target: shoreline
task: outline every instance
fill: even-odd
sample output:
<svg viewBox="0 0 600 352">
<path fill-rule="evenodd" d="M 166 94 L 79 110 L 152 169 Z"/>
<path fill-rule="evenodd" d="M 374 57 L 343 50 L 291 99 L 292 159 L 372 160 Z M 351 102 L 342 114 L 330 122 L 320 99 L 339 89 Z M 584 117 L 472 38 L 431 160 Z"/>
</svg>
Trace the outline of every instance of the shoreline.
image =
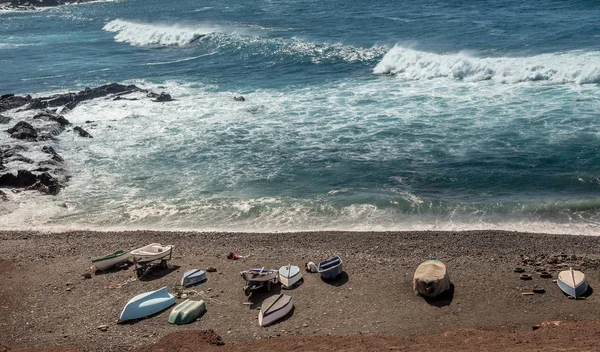
<svg viewBox="0 0 600 352">
<path fill-rule="evenodd" d="M 508 333 L 529 331 L 540 322 L 557 320 L 571 322 L 597 321 L 600 310 L 594 294 L 582 301 L 568 300 L 551 280 L 539 278 L 535 271 L 546 266 L 557 255 L 564 254 L 568 265 L 577 265 L 585 272 L 592 287 L 600 280 L 600 237 L 507 232 L 503 231 L 350 232 L 248 233 L 134 231 L 128 232 L 75 231 L 62 233 L 23 231 L 0 231 L 0 273 L 5 279 L 0 291 L 0 315 L 8 317 L 0 323 L 0 340 L 12 347 L 67 345 L 90 351 L 132 350 L 155 342 L 173 332 L 213 329 L 229 345 L 244 341 L 301 335 L 323 336 L 391 335 L 401 337 L 438 334 L 461 329 L 481 329 Z M 344 260 L 345 281 L 336 284 L 326 283 L 315 274 L 303 273 L 306 282 L 295 290 L 285 291 L 294 298 L 295 309 L 292 317 L 270 327 L 260 328 L 256 321 L 258 310 L 248 308 L 239 272 L 250 267 L 278 268 L 290 262 L 301 267 L 308 261 L 318 261 L 339 253 Z M 167 323 L 168 310 L 152 317 L 128 324 L 116 324 L 119 312 L 133 295 L 167 286 L 170 290 L 186 269 L 216 266 L 217 273 L 207 273 L 208 282 L 195 288 L 207 302 L 208 312 L 195 323 L 178 327 Z M 90 280 L 82 277 L 91 264 L 89 259 L 119 249 L 136 248 L 152 242 L 175 245 L 171 269 L 154 273 L 148 280 L 131 280 L 136 277 L 132 268 L 93 275 Z M 420 262 L 436 257 L 446 264 L 455 289 L 450 300 L 436 307 L 415 295 L 412 289 L 412 274 Z M 516 266 L 522 266 L 535 277 L 530 281 L 522 281 L 513 271 Z M 545 294 L 524 297 L 521 293 L 535 285 L 546 289 Z M 235 261 L 226 259 L 230 251 L 246 257 Z M 264 294 L 256 297 L 258 303 L 269 295 Z M 98 330 L 100 325 L 108 325 L 107 331 Z"/>
</svg>

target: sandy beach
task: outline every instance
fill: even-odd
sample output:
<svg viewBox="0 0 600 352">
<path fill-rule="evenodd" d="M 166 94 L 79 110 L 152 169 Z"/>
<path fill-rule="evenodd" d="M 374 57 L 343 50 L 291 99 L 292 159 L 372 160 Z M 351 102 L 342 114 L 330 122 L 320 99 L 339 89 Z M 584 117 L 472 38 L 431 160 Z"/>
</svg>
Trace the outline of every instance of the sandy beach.
<svg viewBox="0 0 600 352">
<path fill-rule="evenodd" d="M 518 233 L 497 231 L 372 233 L 368 232 L 263 233 L 92 232 L 81 231 L 68 233 L 2 232 L 0 251 L 0 317 L 0 351 L 36 347 L 67 346 L 84 351 L 165 350 L 165 342 L 175 350 L 188 350 L 189 346 L 217 346 L 200 344 L 199 330 L 213 330 L 226 345 L 218 350 L 255 350 L 285 346 L 299 350 L 370 350 L 385 349 L 408 350 L 416 346 L 425 347 L 432 343 L 450 349 L 549 350 L 573 339 L 559 339 L 560 333 L 571 337 L 578 330 L 597 335 L 600 309 L 594 292 L 584 300 L 569 300 L 550 279 L 541 279 L 536 270 L 576 267 L 584 271 L 591 286 L 600 281 L 600 237 Z M 322 260 L 336 254 L 342 255 L 345 263 L 343 279 L 333 283 L 323 282 L 317 274 L 304 273 L 304 284 L 286 293 L 293 297 L 295 308 L 292 315 L 271 327 L 261 328 L 257 324 L 258 306 L 269 294 L 253 294 L 251 307 L 242 290 L 244 283 L 238 272 L 251 267 L 278 268 L 289 263 L 301 266 L 306 262 Z M 203 298 L 207 303 L 208 312 L 195 323 L 179 327 L 167 323 L 168 310 L 146 319 L 126 324 L 116 324 L 125 302 L 137 294 L 166 286 L 171 289 L 186 269 L 217 267 L 203 285 L 194 287 L 196 299 Z M 90 259 L 116 250 L 139 247 L 152 242 L 176 245 L 169 270 L 155 270 L 138 281 L 133 268 L 93 274 L 88 280 L 83 276 L 91 266 Z M 429 258 L 437 258 L 446 263 L 454 289 L 444 300 L 428 302 L 414 294 L 411 281 L 416 265 Z M 575 350 L 593 349 L 594 339 L 568 345 Z M 522 281 L 514 270 L 519 265 L 532 275 L 534 280 Z M 545 294 L 521 295 L 535 286 L 546 290 Z M 543 327 L 533 332 L 533 326 L 550 321 L 561 321 Z M 228 252 L 234 252 L 245 258 L 228 260 Z"/>
</svg>

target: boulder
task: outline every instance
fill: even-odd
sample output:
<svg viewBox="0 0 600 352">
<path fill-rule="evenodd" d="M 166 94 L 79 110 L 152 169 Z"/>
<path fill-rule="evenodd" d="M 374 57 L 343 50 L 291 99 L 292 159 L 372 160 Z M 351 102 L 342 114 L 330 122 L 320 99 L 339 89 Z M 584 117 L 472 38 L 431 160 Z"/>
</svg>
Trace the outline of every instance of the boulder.
<svg viewBox="0 0 600 352">
<path fill-rule="evenodd" d="M 12 119 L 12 118 L 7 116 L 1 115 L 0 116 L 0 124 L 8 124 Z"/>
<path fill-rule="evenodd" d="M 63 116 L 44 111 L 37 114 L 32 118 L 35 119 L 41 119 L 49 121 L 57 122 L 60 125 L 64 127 L 70 125 L 71 123 L 65 118 Z"/>
<path fill-rule="evenodd" d="M 30 124 L 24 121 L 19 121 L 16 125 L 6 131 L 14 138 L 19 139 L 34 141 L 36 140 L 38 136 L 37 132 L 34 127 Z"/>
<path fill-rule="evenodd" d="M 245 98 L 242 96 L 236 96 L 232 99 L 234 99 L 234 101 L 243 102 L 245 101 Z"/>
<path fill-rule="evenodd" d="M 166 102 L 171 101 L 173 100 L 169 93 L 161 92 L 160 95 L 156 96 L 156 98 L 152 101 L 157 102 Z"/>
<path fill-rule="evenodd" d="M 37 176 L 37 182 L 31 186 L 26 189 L 30 190 L 33 189 L 37 190 L 42 193 L 52 195 L 57 195 L 62 187 L 62 184 L 55 178 L 46 172 L 45 172 Z"/>
<path fill-rule="evenodd" d="M 26 170 L 19 170 L 16 176 L 11 173 L 7 173 L 0 176 L 0 186 L 6 186 L 19 188 L 28 187 L 36 183 L 37 181 L 37 176 L 30 171 Z"/>
<path fill-rule="evenodd" d="M 88 138 L 93 138 L 91 134 L 90 134 L 82 128 L 78 126 L 76 126 L 75 128 L 74 126 L 74 131 L 78 133 L 81 137 Z"/>
</svg>

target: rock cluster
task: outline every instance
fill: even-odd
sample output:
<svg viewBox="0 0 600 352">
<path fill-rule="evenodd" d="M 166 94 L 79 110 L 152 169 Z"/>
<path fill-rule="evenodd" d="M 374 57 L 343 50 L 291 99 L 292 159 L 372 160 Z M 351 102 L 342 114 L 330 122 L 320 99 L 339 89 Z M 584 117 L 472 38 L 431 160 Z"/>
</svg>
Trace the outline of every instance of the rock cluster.
<svg viewBox="0 0 600 352">
<path fill-rule="evenodd" d="M 9 144 L 0 145 L 0 188 L 11 188 L 15 190 L 36 190 L 44 194 L 55 195 L 65 186 L 70 177 L 64 167 L 64 159 L 56 149 L 60 150 L 58 137 L 65 131 L 71 131 L 84 138 L 94 138 L 91 134 L 80 126 L 75 126 L 58 112 L 68 112 L 75 108 L 81 102 L 102 97 L 111 96 L 114 100 L 124 95 L 136 92 L 147 93 L 147 96 L 159 102 L 172 101 L 171 95 L 164 93 L 158 94 L 141 89 L 134 85 L 124 85 L 113 83 L 93 88 L 86 88 L 80 92 L 59 94 L 43 97 L 19 96 L 12 94 L 0 95 L 0 124 L 13 126 L 3 130 L 11 136 Z M 27 153 L 48 157 L 43 160 L 32 160 Z M 23 112 L 34 110 L 33 116 L 23 118 Z M 6 201 L 8 197 L 5 191 L 0 194 L 0 201 Z M 21 112 L 16 116 L 8 116 L 14 112 Z"/>
</svg>

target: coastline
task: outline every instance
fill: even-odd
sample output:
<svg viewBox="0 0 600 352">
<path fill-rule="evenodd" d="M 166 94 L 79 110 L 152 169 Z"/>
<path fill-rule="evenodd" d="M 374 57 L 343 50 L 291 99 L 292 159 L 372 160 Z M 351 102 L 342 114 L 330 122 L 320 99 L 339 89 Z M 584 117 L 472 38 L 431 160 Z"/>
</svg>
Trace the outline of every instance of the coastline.
<svg viewBox="0 0 600 352">
<path fill-rule="evenodd" d="M 594 293 L 584 301 L 566 299 L 552 280 L 539 278 L 535 270 L 546 266 L 549 259 L 561 254 L 585 272 L 592 287 L 600 280 L 600 237 L 487 231 L 445 232 L 330 232 L 278 233 L 160 232 L 156 231 L 102 232 L 81 231 L 54 233 L 23 231 L 2 231 L 0 235 L 0 265 L 4 282 L 0 290 L 2 301 L 0 315 L 9 317 L 0 322 L 0 341 L 11 348 L 62 345 L 76 346 L 87 351 L 130 350 L 154 343 L 172 332 L 213 329 L 228 345 L 252 340 L 300 335 L 389 335 L 401 338 L 409 336 L 439 334 L 460 329 L 482 329 L 505 333 L 530 331 L 533 326 L 545 321 L 583 322 L 596 320 L 600 312 Z M 258 310 L 248 308 L 239 272 L 250 267 L 278 268 L 289 263 L 301 266 L 308 261 L 318 261 L 339 253 L 344 260 L 345 279 L 335 284 L 326 283 L 315 274 L 304 273 L 305 283 L 288 294 L 293 297 L 296 309 L 291 317 L 271 327 L 261 329 L 256 322 Z M 185 270 L 215 266 L 218 272 L 207 274 L 208 282 L 196 288 L 207 302 L 208 312 L 194 324 L 175 327 L 167 323 L 168 311 L 131 324 L 116 324 L 119 312 L 133 295 L 167 286 L 171 288 Z M 95 275 L 90 280 L 82 277 L 91 264 L 89 259 L 118 249 L 135 248 L 152 242 L 175 245 L 171 270 L 156 272 L 149 280 L 131 281 L 136 276 L 132 268 Z M 454 287 L 453 295 L 442 304 L 430 304 L 414 294 L 411 283 L 414 270 L 419 263 L 430 258 L 440 259 L 446 264 Z M 530 281 L 522 281 L 513 271 L 516 266 L 522 266 L 535 277 Z M 546 289 L 545 294 L 524 297 L 521 293 L 535 285 Z M 248 257 L 233 261 L 225 258 L 230 251 Z M 108 325 L 107 331 L 98 330 L 100 325 Z"/>
</svg>

